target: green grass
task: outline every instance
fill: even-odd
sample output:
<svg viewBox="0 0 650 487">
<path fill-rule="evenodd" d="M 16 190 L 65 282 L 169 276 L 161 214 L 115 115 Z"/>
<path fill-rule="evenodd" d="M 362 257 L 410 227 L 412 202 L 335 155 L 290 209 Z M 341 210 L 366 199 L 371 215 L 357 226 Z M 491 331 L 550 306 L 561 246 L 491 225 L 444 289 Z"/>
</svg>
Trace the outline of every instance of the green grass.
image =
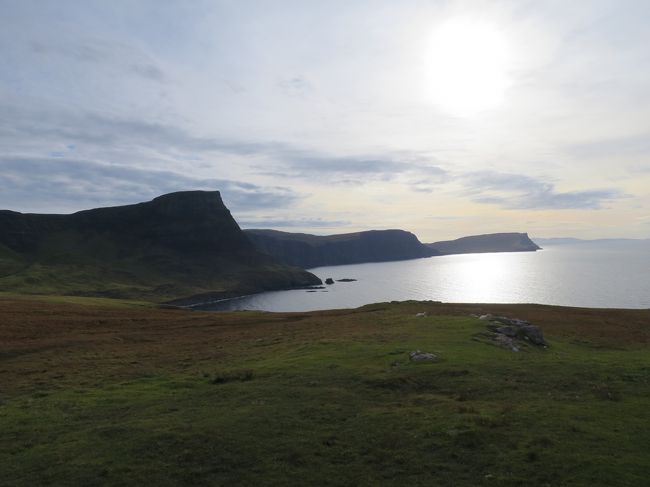
<svg viewBox="0 0 650 487">
<path fill-rule="evenodd" d="M 61 230 L 47 235 L 37 247 L 18 253 L 0 243 L 0 292 L 40 295 L 74 295 L 161 302 L 185 299 L 204 294 L 212 294 L 218 297 L 230 297 L 268 290 L 284 289 L 318 283 L 318 278 L 301 269 L 275 263 L 269 258 L 250 250 L 246 252 L 210 252 L 202 255 L 156 246 L 150 242 L 141 239 L 100 234 L 90 236 L 78 231 L 65 231 Z"/>
<path fill-rule="evenodd" d="M 319 336 L 302 336 L 299 323 L 292 333 L 271 323 L 260 334 L 224 344 L 228 353 L 207 361 L 198 359 L 206 350 L 197 345 L 197 361 L 171 361 L 128 380 L 108 374 L 103 381 L 80 380 L 74 387 L 59 388 L 45 384 L 14 395 L 2 394 L 0 406 L 0 483 L 7 486 L 48 485 L 393 485 L 506 486 L 529 485 L 646 485 L 650 462 L 650 356 L 645 348 L 599 348 L 548 335 L 549 349 L 528 348 L 519 354 L 472 340 L 485 324 L 471 317 L 441 316 L 414 318 L 411 307 L 387 305 L 381 310 L 320 317 Z M 441 360 L 435 363 L 410 363 L 407 352 L 417 349 L 438 353 Z M 360 326 L 346 333 L 328 332 L 326 323 L 344 319 Z M 120 352 L 97 352 L 101 364 L 120 359 Z M 245 319 L 270 317 L 266 314 L 240 313 Z M 308 323 L 311 315 L 294 315 Z"/>
<path fill-rule="evenodd" d="M 126 299 L 118 299 L 98 297 L 73 296 L 50 294 L 29 294 L 29 295 L 12 292 L 0 291 L 0 298 L 5 299 L 31 301 L 36 300 L 48 303 L 56 303 L 73 304 L 87 306 L 116 307 L 119 308 L 145 307 L 155 307 L 159 305 L 146 301 L 141 301 Z"/>
<path fill-rule="evenodd" d="M 4 260 L 0 254 L 0 292 L 7 292 L 38 295 L 71 295 L 104 297 L 120 299 L 131 299 L 154 302 L 161 302 L 208 293 L 230 293 L 238 295 L 269 289 L 289 288 L 299 282 L 305 271 L 275 264 L 259 265 L 248 265 L 226 262 L 217 267 L 206 267 L 190 261 L 179 268 L 163 259 L 154 263 L 136 259 L 105 261 L 89 258 L 68 262 L 63 256 L 57 261 L 51 256 L 52 263 L 46 259 L 32 261 L 8 257 Z"/>
</svg>

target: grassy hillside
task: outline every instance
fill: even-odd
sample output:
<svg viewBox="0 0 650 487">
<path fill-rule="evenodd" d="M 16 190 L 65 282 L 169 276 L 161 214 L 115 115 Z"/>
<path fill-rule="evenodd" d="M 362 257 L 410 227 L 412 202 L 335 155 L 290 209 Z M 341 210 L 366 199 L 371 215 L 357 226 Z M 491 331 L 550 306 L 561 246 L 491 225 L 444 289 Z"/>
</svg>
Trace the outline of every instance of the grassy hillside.
<svg viewBox="0 0 650 487">
<path fill-rule="evenodd" d="M 169 300 L 207 293 L 214 296 L 225 297 L 273 289 L 281 289 L 320 283 L 316 277 L 300 269 L 283 265 L 256 251 L 225 207 L 218 192 L 193 191 L 165 195 L 146 203 L 117 207 L 88 210 L 69 215 L 39 215 L 0 211 L 0 291 L 31 293 L 88 295 L 156 300 Z"/>
<path fill-rule="evenodd" d="M 76 303 L 0 297 L 0 373 L 3 381 L 0 396 L 0 461 L 3 486 L 57 485 L 439 485 L 443 486 L 514 485 L 646 485 L 650 459 L 650 437 L 645 430 L 650 421 L 650 310 L 594 310 L 522 305 L 448 305 L 432 303 L 383 303 L 352 310 L 305 313 L 202 313 L 107 301 L 76 298 Z M 469 315 L 487 312 L 528 319 L 541 326 L 550 345 L 548 349 L 529 347 L 518 353 L 474 340 L 486 323 Z M 407 352 L 418 349 L 439 354 L 435 363 L 410 363 Z"/>
</svg>

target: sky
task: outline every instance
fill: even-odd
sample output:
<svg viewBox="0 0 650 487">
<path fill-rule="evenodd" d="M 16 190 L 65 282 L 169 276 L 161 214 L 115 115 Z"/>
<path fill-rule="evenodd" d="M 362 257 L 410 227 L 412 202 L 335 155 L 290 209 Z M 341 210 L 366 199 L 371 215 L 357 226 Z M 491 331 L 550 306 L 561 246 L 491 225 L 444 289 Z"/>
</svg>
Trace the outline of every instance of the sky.
<svg viewBox="0 0 650 487">
<path fill-rule="evenodd" d="M 117 0 L 0 0 L 0 208 L 24 212 L 67 213 L 89 208 L 143 202 L 170 191 L 218 190 L 241 227 L 324 234 L 396 227 L 413 232 L 424 242 L 484 233 L 518 231 L 541 237 L 650 238 L 650 3 L 646 0 L 389 1 Z"/>
</svg>

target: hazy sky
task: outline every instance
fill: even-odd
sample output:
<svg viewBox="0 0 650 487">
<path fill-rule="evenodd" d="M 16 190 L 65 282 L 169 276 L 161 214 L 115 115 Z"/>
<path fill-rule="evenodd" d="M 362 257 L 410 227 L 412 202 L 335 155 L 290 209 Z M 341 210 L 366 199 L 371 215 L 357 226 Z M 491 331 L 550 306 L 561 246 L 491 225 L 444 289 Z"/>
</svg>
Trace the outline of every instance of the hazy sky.
<svg viewBox="0 0 650 487">
<path fill-rule="evenodd" d="M 650 0 L 422 1 L 329 1 L 0 0 L 0 208 L 32 212 L 69 212 L 91 207 L 140 202 L 170 191 L 217 188 L 241 226 L 322 233 L 391 228 L 413 231 L 424 241 L 501 231 L 527 231 L 534 236 L 617 237 L 650 237 Z"/>
</svg>

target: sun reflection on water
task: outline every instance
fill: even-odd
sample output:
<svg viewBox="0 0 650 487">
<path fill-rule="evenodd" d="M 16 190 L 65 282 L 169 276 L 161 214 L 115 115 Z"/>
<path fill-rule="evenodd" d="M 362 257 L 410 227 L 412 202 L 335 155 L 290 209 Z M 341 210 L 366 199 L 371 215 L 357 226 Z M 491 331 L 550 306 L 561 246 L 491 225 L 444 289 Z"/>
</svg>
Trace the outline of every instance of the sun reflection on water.
<svg viewBox="0 0 650 487">
<path fill-rule="evenodd" d="M 459 302 L 485 302 L 496 301 L 508 294 L 512 294 L 513 288 L 521 279 L 521 274 L 526 270 L 519 259 L 513 259 L 513 254 L 493 253 L 444 256 L 447 262 L 440 268 L 431 270 L 436 272 L 432 279 L 438 280 L 444 295 L 441 299 Z M 511 293 L 504 293 L 507 289 Z"/>
<path fill-rule="evenodd" d="M 337 282 L 320 290 L 299 290 L 270 292 L 217 305 L 208 309 L 259 309 L 271 311 L 304 311 L 322 309 L 353 308 L 364 304 L 400 300 L 434 300 L 446 302 L 538 303 L 570 306 L 650 308 L 650 281 L 647 277 L 650 258 L 650 247 L 637 248 L 628 244 L 619 249 L 605 248 L 594 246 L 558 246 L 535 252 L 471 254 L 442 256 L 404 261 L 346 265 L 311 269 L 315 274 L 323 279 L 330 277 L 335 279 L 354 278 L 354 282 Z"/>
</svg>

